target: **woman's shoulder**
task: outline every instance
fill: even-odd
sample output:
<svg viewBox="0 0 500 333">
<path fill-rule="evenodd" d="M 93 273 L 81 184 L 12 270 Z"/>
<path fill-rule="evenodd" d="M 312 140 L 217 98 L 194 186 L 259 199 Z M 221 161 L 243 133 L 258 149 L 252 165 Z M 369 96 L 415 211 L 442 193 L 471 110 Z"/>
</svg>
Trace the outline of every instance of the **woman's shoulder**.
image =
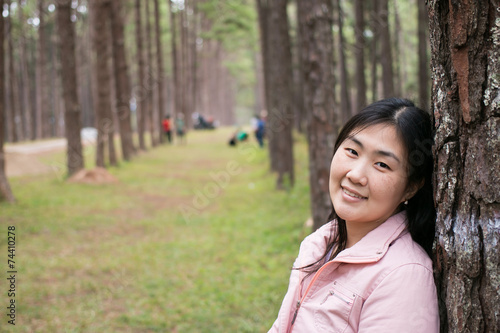
<svg viewBox="0 0 500 333">
<path fill-rule="evenodd" d="M 399 267 L 407 265 L 415 265 L 420 266 L 432 272 L 432 260 L 421 246 L 413 240 L 410 234 L 406 232 L 391 244 L 388 251 L 384 257 L 386 263 L 390 263 L 390 266 L 394 266 Z"/>
<path fill-rule="evenodd" d="M 326 223 L 316 230 L 304 238 L 304 239 L 302 243 L 306 243 L 306 244 L 310 243 L 314 244 L 315 243 L 323 243 L 324 240 L 328 240 L 334 231 L 337 227 L 337 223 L 336 220 L 334 220 L 327 223 Z"/>
<path fill-rule="evenodd" d="M 335 220 L 327 223 L 322 226 L 318 229 L 312 233 L 305 237 L 300 246 L 299 258 L 302 263 L 308 263 L 313 262 L 319 259 L 324 253 L 329 241 L 334 235 L 337 225 Z"/>
</svg>

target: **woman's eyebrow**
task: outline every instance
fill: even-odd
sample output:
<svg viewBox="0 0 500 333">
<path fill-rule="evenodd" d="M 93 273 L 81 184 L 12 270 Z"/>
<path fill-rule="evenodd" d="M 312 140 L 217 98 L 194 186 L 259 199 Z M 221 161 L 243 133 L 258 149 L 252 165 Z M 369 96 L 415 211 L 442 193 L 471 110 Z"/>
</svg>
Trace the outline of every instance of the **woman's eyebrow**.
<svg viewBox="0 0 500 333">
<path fill-rule="evenodd" d="M 401 162 L 397 156 L 393 153 L 389 151 L 377 150 L 375 153 L 379 155 L 381 155 L 393 158 L 394 159 L 399 163 L 401 163 Z"/>
<path fill-rule="evenodd" d="M 380 155 L 390 157 L 394 159 L 399 163 L 401 163 L 400 159 L 393 153 L 389 151 L 381 150 L 377 150 L 374 152 L 378 155 Z M 364 148 L 363 144 L 357 139 L 354 137 L 350 137 L 349 139 L 362 148 Z"/>
</svg>

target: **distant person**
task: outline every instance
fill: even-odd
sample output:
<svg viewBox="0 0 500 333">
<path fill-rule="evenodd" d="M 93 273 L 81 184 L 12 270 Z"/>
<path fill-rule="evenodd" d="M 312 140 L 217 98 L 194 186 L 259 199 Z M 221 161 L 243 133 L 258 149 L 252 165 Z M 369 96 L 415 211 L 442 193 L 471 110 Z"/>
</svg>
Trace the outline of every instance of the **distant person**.
<svg viewBox="0 0 500 333">
<path fill-rule="evenodd" d="M 172 142 L 171 131 L 171 119 L 170 115 L 166 115 L 163 120 L 162 123 L 164 134 L 167 138 L 168 143 L 170 143 Z"/>
<path fill-rule="evenodd" d="M 236 146 L 238 142 L 242 142 L 247 141 L 248 137 L 248 133 L 245 133 L 247 132 L 240 130 L 236 130 L 230 138 L 229 143 L 230 146 Z"/>
<path fill-rule="evenodd" d="M 276 321 L 269 332 L 416 332 L 439 333 L 439 314 L 437 293 L 433 275 L 432 248 L 435 235 L 435 214 L 432 183 L 433 161 L 431 148 L 433 141 L 431 117 L 408 100 L 392 98 L 373 103 L 349 120 L 338 135 L 333 151 L 329 181 L 329 192 L 333 208 L 328 223 L 304 239 L 292 269 L 289 286 Z"/>
<path fill-rule="evenodd" d="M 178 138 L 180 143 L 185 143 L 185 137 L 184 139 L 185 133 L 185 125 L 183 117 L 183 114 L 178 114 L 176 120 L 175 127 L 176 125 L 176 134 Z"/>
<path fill-rule="evenodd" d="M 261 148 L 264 146 L 265 127 L 265 123 L 264 121 L 261 117 L 257 116 L 256 117 L 255 117 L 257 121 L 256 120 L 255 136 Z"/>
</svg>

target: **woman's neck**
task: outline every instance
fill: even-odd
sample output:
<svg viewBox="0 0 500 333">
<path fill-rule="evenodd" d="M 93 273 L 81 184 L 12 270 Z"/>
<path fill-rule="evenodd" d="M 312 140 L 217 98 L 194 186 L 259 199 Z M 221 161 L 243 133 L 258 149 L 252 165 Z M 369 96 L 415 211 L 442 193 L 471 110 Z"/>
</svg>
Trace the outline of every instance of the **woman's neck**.
<svg viewBox="0 0 500 333">
<path fill-rule="evenodd" d="M 367 234 L 371 231 L 375 229 L 385 221 L 363 222 L 350 222 L 346 221 L 347 238 L 346 247 L 347 249 L 353 246 L 363 238 Z"/>
</svg>

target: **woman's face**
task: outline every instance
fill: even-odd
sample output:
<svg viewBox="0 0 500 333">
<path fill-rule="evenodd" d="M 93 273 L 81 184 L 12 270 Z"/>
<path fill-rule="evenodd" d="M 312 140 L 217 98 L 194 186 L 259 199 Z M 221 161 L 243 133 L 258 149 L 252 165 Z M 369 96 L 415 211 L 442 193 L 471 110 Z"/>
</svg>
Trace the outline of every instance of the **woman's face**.
<svg viewBox="0 0 500 333">
<path fill-rule="evenodd" d="M 398 211 L 398 207 L 401 203 L 410 198 L 407 186 L 406 151 L 394 127 L 390 125 L 378 124 L 366 128 L 358 132 L 354 131 L 339 147 L 332 159 L 330 177 L 330 196 L 335 210 L 339 217 L 345 220 L 348 225 L 352 227 L 357 225 L 364 229 L 369 231 L 374 229 Z"/>
</svg>

